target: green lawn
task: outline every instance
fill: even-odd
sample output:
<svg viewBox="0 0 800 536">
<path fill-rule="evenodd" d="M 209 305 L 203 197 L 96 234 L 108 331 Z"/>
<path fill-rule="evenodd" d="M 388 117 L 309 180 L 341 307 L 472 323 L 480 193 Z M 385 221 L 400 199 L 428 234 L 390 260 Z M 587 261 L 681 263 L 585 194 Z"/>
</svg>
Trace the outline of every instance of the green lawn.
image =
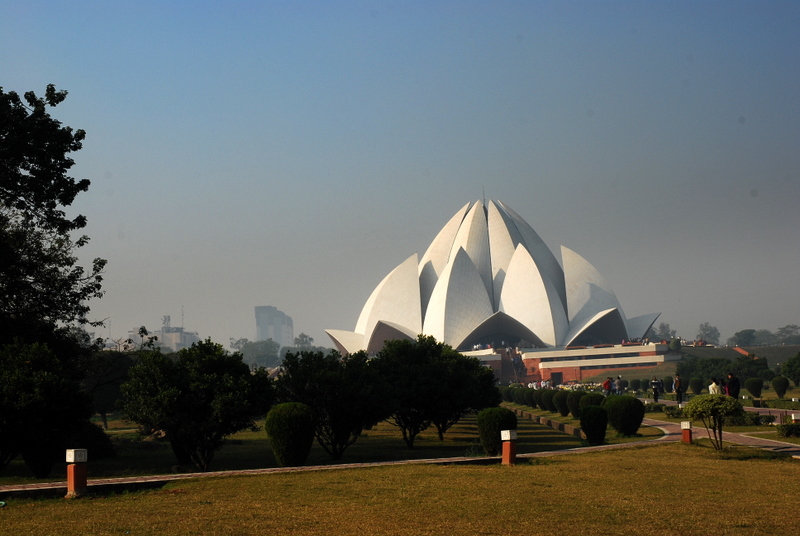
<svg viewBox="0 0 800 536">
<path fill-rule="evenodd" d="M 307 465 L 471 456 L 483 456 L 477 431 L 476 416 L 465 417 L 445 435 L 445 441 L 439 441 L 435 427 L 430 428 L 418 437 L 413 450 L 407 448 L 398 429 L 386 422 L 382 422 L 372 429 L 365 431 L 355 444 L 346 451 L 342 460 L 334 461 L 315 441 Z M 116 458 L 92 460 L 90 452 L 89 478 L 99 478 L 171 473 L 176 462 L 168 443 L 156 441 L 142 442 L 135 430 L 128 424 L 111 419 L 109 433 L 122 439 Z M 263 429 L 257 432 L 242 432 L 232 436 L 228 442 L 217 454 L 211 464 L 211 471 L 277 467 Z M 582 445 L 579 439 L 521 418 L 517 452 L 524 453 L 571 448 Z M 0 475 L 0 485 L 37 482 L 18 457 Z M 59 463 L 47 481 L 65 480 L 66 463 Z M 194 472 L 194 468 L 186 466 L 185 471 Z"/>
<path fill-rule="evenodd" d="M 686 536 L 727 535 L 793 535 L 798 532 L 791 513 L 800 494 L 800 466 L 798 461 L 738 448 L 721 454 L 699 444 L 662 443 L 653 445 L 535 459 L 517 466 L 437 465 L 398 466 L 238 477 L 197 479 L 169 484 L 164 489 L 70 501 L 59 499 L 35 500 L 11 498 L 0 512 L 0 530 L 3 534 L 72 535 L 261 535 L 265 534 L 320 535 L 465 535 L 611 535 L 657 533 Z"/>
</svg>

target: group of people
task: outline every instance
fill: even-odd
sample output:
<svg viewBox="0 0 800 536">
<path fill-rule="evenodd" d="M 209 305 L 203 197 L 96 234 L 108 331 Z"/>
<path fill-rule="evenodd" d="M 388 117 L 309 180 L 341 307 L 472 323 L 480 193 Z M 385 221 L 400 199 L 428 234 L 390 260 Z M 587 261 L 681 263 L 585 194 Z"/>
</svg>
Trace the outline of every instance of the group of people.
<svg viewBox="0 0 800 536">
<path fill-rule="evenodd" d="M 621 376 L 618 376 L 616 380 L 613 380 L 612 377 L 608 377 L 602 384 L 605 396 L 609 396 L 612 394 L 616 394 L 620 395 L 624 393 L 624 387 L 623 382 Z"/>
<path fill-rule="evenodd" d="M 727 382 L 724 380 L 717 382 L 716 378 L 711 378 L 711 382 L 708 388 L 710 394 L 725 394 L 738 399 L 741 387 L 739 379 L 732 373 L 728 373 L 727 378 Z"/>
<path fill-rule="evenodd" d="M 727 375 L 727 381 L 717 382 L 716 378 L 711 378 L 711 383 L 708 388 L 709 394 L 725 394 L 734 398 L 738 399 L 740 391 L 740 383 L 738 378 L 730 371 Z M 680 374 L 676 374 L 673 379 L 672 390 L 675 394 L 677 403 L 682 403 L 685 390 Z M 654 402 L 657 403 L 659 395 L 664 392 L 664 388 L 663 381 L 654 376 L 651 381 L 651 388 L 653 392 Z"/>
<path fill-rule="evenodd" d="M 537 389 L 550 389 L 552 385 L 551 380 L 547 380 L 535 381 L 528 383 L 528 388 Z"/>
</svg>

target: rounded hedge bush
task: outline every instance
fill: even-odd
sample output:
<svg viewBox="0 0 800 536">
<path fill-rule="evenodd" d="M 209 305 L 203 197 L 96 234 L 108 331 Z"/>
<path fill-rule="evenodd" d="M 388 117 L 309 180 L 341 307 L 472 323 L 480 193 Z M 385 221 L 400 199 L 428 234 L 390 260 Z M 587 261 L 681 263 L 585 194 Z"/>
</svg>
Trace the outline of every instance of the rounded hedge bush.
<svg viewBox="0 0 800 536">
<path fill-rule="evenodd" d="M 632 436 L 637 433 L 645 414 L 645 406 L 638 398 L 627 395 L 618 395 L 608 397 L 603 405 L 607 412 L 608 423 L 620 434 L 626 436 Z"/>
<path fill-rule="evenodd" d="M 789 387 L 789 379 L 783 376 L 777 376 L 771 380 L 771 384 L 777 395 L 779 399 L 783 399 Z"/>
<path fill-rule="evenodd" d="M 510 402 L 512 401 L 510 393 L 510 388 L 507 386 L 501 386 L 498 388 L 500 393 L 503 400 L 503 401 Z"/>
<path fill-rule="evenodd" d="M 563 417 L 569 416 L 570 410 L 567 400 L 569 395 L 568 391 L 561 390 L 557 390 L 553 397 L 553 402 L 557 409 L 559 414 Z"/>
<path fill-rule="evenodd" d="M 545 410 L 545 409 L 542 397 L 543 395 L 543 390 L 539 389 L 535 389 L 533 394 L 534 400 L 535 401 L 537 406 L 543 410 Z"/>
<path fill-rule="evenodd" d="M 588 394 L 584 391 L 574 391 L 569 393 L 567 400 L 567 402 L 570 412 L 575 419 L 580 419 L 580 400 Z"/>
<path fill-rule="evenodd" d="M 525 405 L 524 393 L 528 389 L 525 387 L 517 387 L 512 390 L 513 394 L 513 399 L 514 403 L 521 405 Z"/>
<path fill-rule="evenodd" d="M 506 430 L 513 430 L 517 429 L 517 417 L 514 412 L 506 408 L 498 407 L 484 409 L 477 415 L 477 423 L 480 441 L 485 451 L 488 456 L 495 456 L 499 455 L 502 448 L 501 431 Z"/>
<path fill-rule="evenodd" d="M 581 410 L 590 405 L 601 406 L 606 397 L 599 393 L 588 393 L 580 399 L 579 404 Z"/>
<path fill-rule="evenodd" d="M 538 406 L 534 397 L 535 389 L 527 389 L 524 394 L 525 405 L 534 409 Z"/>
<path fill-rule="evenodd" d="M 689 387 L 693 394 L 697 395 L 701 394 L 704 387 L 704 381 L 700 378 L 691 378 L 689 382 Z"/>
<path fill-rule="evenodd" d="M 543 389 L 542 392 L 542 403 L 541 408 L 552 413 L 557 413 L 558 410 L 553 401 L 554 396 L 556 391 L 549 389 Z"/>
<path fill-rule="evenodd" d="M 672 393 L 673 391 L 673 379 L 671 376 L 667 376 L 662 379 L 663 385 L 663 389 L 665 393 Z"/>
<path fill-rule="evenodd" d="M 630 386 L 631 390 L 637 391 L 641 389 L 642 384 L 641 380 L 637 379 L 634 379 L 630 381 Z"/>
<path fill-rule="evenodd" d="M 745 389 L 755 398 L 760 398 L 762 393 L 764 381 L 760 378 L 748 378 L 744 383 Z"/>
<path fill-rule="evenodd" d="M 589 445 L 602 445 L 605 440 L 606 429 L 608 424 L 608 418 L 607 411 L 602 407 L 595 405 L 590 405 L 581 408 L 581 414 L 580 421 L 581 429 L 586 436 Z"/>
<path fill-rule="evenodd" d="M 315 425 L 315 418 L 312 408 L 305 404 L 297 402 L 287 402 L 275 406 L 268 412 L 265 422 L 265 429 L 274 455 L 279 466 L 284 467 L 298 466 L 304 464 L 310 452 L 314 437 Z"/>
</svg>

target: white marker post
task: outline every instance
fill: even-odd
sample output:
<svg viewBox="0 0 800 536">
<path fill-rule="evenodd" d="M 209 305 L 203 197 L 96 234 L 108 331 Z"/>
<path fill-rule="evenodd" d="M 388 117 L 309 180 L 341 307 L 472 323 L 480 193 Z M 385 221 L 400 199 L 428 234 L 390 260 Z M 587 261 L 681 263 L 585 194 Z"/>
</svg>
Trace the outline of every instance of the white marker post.
<svg viewBox="0 0 800 536">
<path fill-rule="evenodd" d="M 512 466 L 515 465 L 517 433 L 517 430 L 501 430 L 502 450 L 502 465 L 508 465 Z"/>
</svg>

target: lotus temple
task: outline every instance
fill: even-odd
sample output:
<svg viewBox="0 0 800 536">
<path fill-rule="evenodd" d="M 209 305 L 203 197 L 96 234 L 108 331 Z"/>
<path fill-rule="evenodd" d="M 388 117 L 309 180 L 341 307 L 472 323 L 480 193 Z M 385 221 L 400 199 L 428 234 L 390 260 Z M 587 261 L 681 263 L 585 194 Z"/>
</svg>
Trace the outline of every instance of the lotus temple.
<svg viewBox="0 0 800 536">
<path fill-rule="evenodd" d="M 561 263 L 529 224 L 502 201 L 466 203 L 443 227 L 421 258 L 415 253 L 390 272 L 378 285 L 366 301 L 353 331 L 325 330 L 343 355 L 366 349 L 371 355 L 379 352 L 386 340 L 402 338 L 415 339 L 418 334 L 430 335 L 468 355 L 473 355 L 492 368 L 501 381 L 551 380 L 555 383 L 577 381 L 604 372 L 623 375 L 623 369 L 652 367 L 670 358 L 666 344 L 645 344 L 641 341 L 660 313 L 628 317 L 613 292 L 599 272 L 585 258 L 565 247 L 561 248 Z"/>
</svg>

